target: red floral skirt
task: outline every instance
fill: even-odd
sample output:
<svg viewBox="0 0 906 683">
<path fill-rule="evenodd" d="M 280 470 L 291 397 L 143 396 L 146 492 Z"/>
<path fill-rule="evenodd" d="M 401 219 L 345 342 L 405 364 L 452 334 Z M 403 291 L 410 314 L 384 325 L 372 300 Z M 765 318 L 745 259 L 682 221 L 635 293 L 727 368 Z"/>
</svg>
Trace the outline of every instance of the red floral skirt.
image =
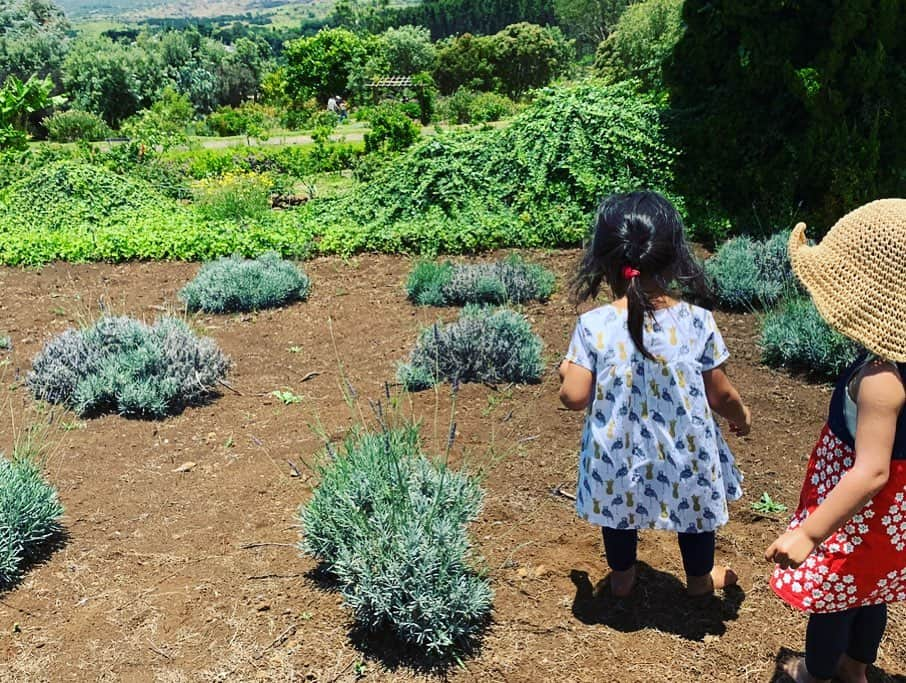
<svg viewBox="0 0 906 683">
<path fill-rule="evenodd" d="M 783 570 L 777 567 L 771 579 L 771 587 L 778 596 L 793 607 L 811 613 L 838 612 L 861 606 L 906 601 L 906 476 L 906 460 L 894 460 L 891 464 L 889 481 L 883 490 L 813 552 L 799 568 Z M 854 451 L 836 437 L 829 427 L 825 427 L 811 457 L 797 510 L 788 528 L 797 528 L 824 500 L 855 462 Z"/>
</svg>

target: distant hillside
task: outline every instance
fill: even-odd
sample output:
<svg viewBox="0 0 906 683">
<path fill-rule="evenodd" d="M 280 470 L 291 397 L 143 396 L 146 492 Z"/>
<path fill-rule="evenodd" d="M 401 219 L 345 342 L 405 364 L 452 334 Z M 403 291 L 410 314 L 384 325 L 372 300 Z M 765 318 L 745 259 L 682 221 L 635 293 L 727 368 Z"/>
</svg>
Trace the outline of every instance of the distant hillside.
<svg viewBox="0 0 906 683">
<path fill-rule="evenodd" d="M 56 0 L 71 19 L 75 20 L 107 18 L 128 21 L 134 21 L 149 18 L 213 17 L 229 15 L 254 14 L 278 14 L 301 18 L 312 18 L 326 14 L 335 5 L 333 0 L 134 0 Z"/>
</svg>

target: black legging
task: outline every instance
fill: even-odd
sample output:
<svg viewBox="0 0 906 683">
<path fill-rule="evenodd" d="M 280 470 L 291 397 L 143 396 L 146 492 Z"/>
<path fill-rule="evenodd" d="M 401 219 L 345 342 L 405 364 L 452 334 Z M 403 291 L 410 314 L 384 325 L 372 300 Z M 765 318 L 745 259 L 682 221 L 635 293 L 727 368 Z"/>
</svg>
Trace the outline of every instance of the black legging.
<svg viewBox="0 0 906 683">
<path fill-rule="evenodd" d="M 831 679 L 835 676 L 840 658 L 845 654 L 854 660 L 864 664 L 872 664 L 876 661 L 879 647 L 887 622 L 887 604 L 871 606 L 854 608 L 846 611 L 811 615 L 808 623 L 806 639 L 806 667 L 810 675 L 819 679 Z"/>
<path fill-rule="evenodd" d="M 687 576 L 698 577 L 708 575 L 714 567 L 715 537 L 714 531 L 701 533 L 677 533 L 685 571 Z M 602 529 L 607 563 L 615 571 L 626 571 L 636 563 L 637 557 L 638 531 L 634 529 L 621 530 L 604 527 Z"/>
</svg>

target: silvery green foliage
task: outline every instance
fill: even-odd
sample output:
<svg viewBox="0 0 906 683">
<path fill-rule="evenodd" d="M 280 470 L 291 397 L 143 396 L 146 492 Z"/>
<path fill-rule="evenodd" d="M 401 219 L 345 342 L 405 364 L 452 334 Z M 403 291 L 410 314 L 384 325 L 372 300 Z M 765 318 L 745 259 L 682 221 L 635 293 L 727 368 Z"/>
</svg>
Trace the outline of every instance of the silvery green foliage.
<svg viewBox="0 0 906 683">
<path fill-rule="evenodd" d="M 0 454 L 0 587 L 7 588 L 19 578 L 23 563 L 33 557 L 40 544 L 61 531 L 59 520 L 63 513 L 63 509 L 58 499 L 56 490 L 43 479 L 40 468 L 29 458 L 15 458 L 11 460 Z"/>
<path fill-rule="evenodd" d="M 293 301 L 307 299 L 310 289 L 310 279 L 294 264 L 281 258 L 278 254 L 271 252 L 254 259 L 243 259 L 237 256 L 226 258 L 204 264 L 195 278 L 180 291 L 179 296 L 187 305 L 190 310 L 200 310 L 213 313 L 248 311 L 277 307 Z"/>
<path fill-rule="evenodd" d="M 300 549 L 322 561 L 337 580 L 345 602 L 353 610 L 356 623 L 367 631 L 389 629 L 401 642 L 423 649 L 431 657 L 447 657 L 479 634 L 490 611 L 493 595 L 486 578 L 479 576 L 471 566 L 473 554 L 465 526 L 479 515 L 484 492 L 467 474 L 431 463 L 422 452 L 417 427 L 409 425 L 376 433 L 357 433 L 348 438 L 340 452 L 320 466 L 320 482 L 310 502 L 299 511 L 303 535 Z"/>
<path fill-rule="evenodd" d="M 4 351 L 12 349 L 12 341 L 10 336 L 0 334 L 0 350 Z"/>
<path fill-rule="evenodd" d="M 539 381 L 543 368 L 541 339 L 533 333 L 526 317 L 509 309 L 489 309 L 474 305 L 464 307 L 458 320 L 448 324 L 438 323 L 422 331 L 408 363 L 399 365 L 398 379 L 409 390 L 416 391 L 428 388 L 443 380 L 456 384 L 474 382 L 494 384 L 507 382 L 531 383 Z"/>
<path fill-rule="evenodd" d="M 860 348 L 857 344 L 831 328 L 822 317 L 811 299 L 803 296 L 791 296 L 784 299 L 776 309 L 767 313 L 762 320 L 761 346 L 764 363 L 774 367 L 783 367 L 822 379 L 836 379 L 857 357 Z"/>
<path fill-rule="evenodd" d="M 536 264 L 527 263 L 516 254 L 504 260 L 490 263 L 464 264 L 421 262 L 412 271 L 407 282 L 407 293 L 411 301 L 419 305 L 446 306 L 457 306 L 473 303 L 493 304 L 520 303 L 532 300 L 546 301 L 554 291 L 555 280 L 553 273 Z"/>
<path fill-rule="evenodd" d="M 712 280 L 718 302 L 722 307 L 733 310 L 746 310 L 754 308 L 771 306 L 788 293 L 796 291 L 798 285 L 789 260 L 787 248 L 790 233 L 780 233 L 765 241 L 755 241 L 747 237 L 738 237 L 730 240 L 720 247 L 715 255 L 705 263 L 706 271 Z"/>
<path fill-rule="evenodd" d="M 196 403 L 212 393 L 218 381 L 224 378 L 229 368 L 229 360 L 210 338 L 197 338 L 183 321 L 170 317 L 160 318 L 151 326 L 131 318 L 104 316 L 89 328 L 81 330 L 70 329 L 51 340 L 35 358 L 26 382 L 37 399 L 66 406 L 82 417 L 114 412 L 133 417 L 160 418 L 177 412 L 187 405 Z"/>
</svg>

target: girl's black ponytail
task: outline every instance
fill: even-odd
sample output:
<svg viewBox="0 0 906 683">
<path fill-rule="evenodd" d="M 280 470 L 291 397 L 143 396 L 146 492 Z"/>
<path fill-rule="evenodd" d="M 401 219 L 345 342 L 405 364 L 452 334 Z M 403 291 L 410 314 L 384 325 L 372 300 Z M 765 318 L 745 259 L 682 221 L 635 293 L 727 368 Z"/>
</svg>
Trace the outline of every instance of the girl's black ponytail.
<svg viewBox="0 0 906 683">
<path fill-rule="evenodd" d="M 655 357 L 648 351 L 644 343 L 645 316 L 654 314 L 654 307 L 641 284 L 638 275 L 630 278 L 626 292 L 628 312 L 627 319 L 630 336 L 636 348 L 645 358 L 654 361 Z"/>
</svg>

